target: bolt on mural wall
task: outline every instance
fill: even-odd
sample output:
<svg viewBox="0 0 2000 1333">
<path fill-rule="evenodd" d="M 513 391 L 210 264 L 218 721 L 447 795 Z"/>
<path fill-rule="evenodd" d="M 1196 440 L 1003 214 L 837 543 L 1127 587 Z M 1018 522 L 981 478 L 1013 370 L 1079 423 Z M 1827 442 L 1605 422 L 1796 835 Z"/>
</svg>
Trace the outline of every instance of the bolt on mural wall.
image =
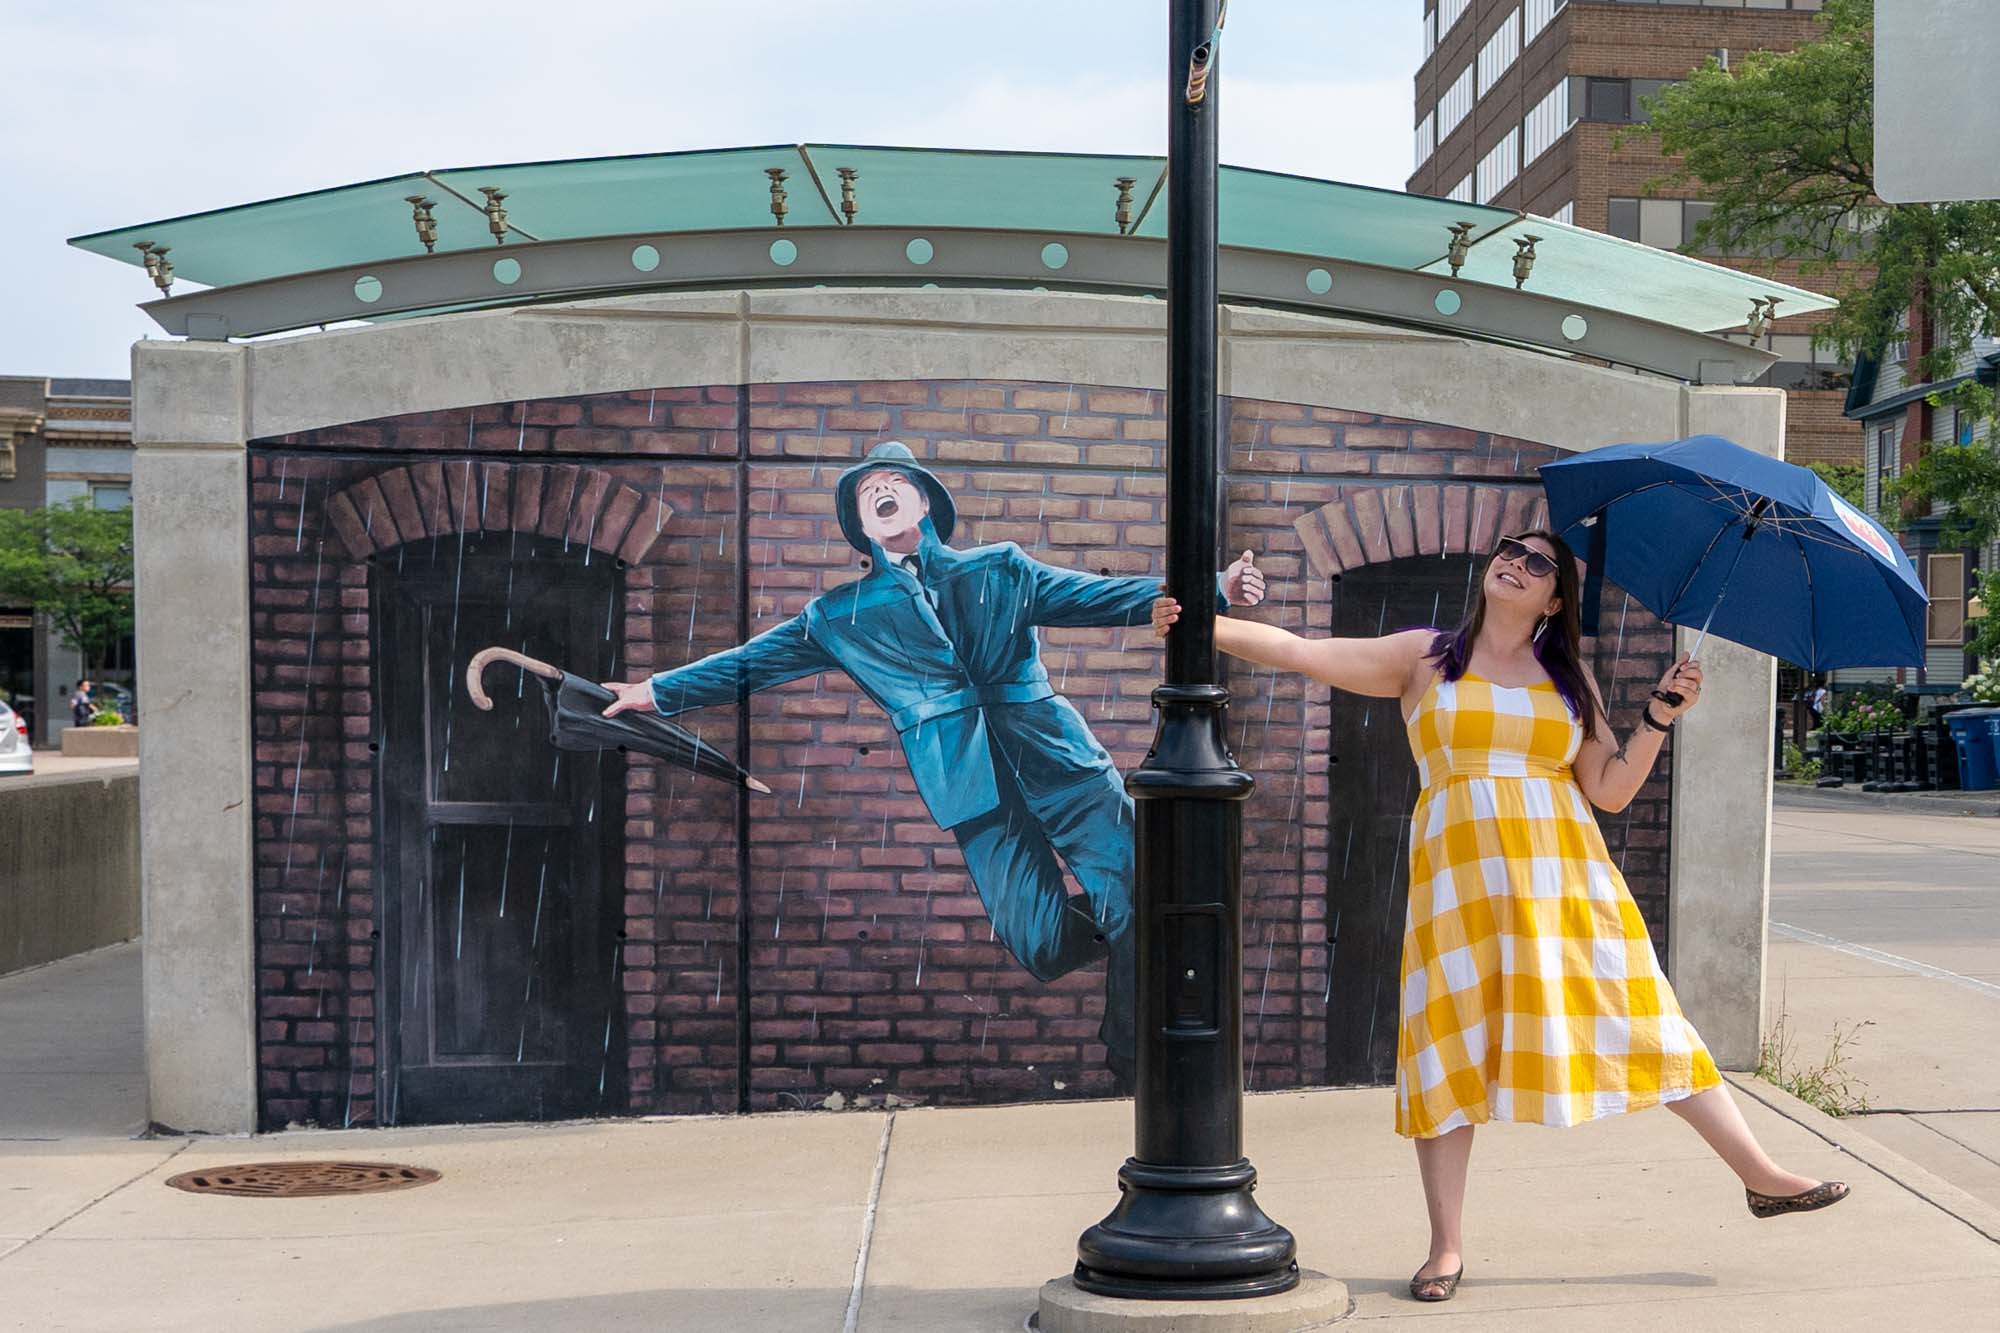
<svg viewBox="0 0 2000 1333">
<path fill-rule="evenodd" d="M 1164 395 L 1107 386 L 954 381 L 720 386 L 502 404 L 331 427 L 252 445 L 260 1035 L 264 1123 L 373 1124 L 1113 1095 L 1130 1073 L 1130 805 L 1121 778 L 1146 751 L 1161 655 L 1144 622 L 1162 569 Z M 1534 515 L 1544 445 L 1327 409 L 1228 400 L 1229 446 L 1220 587 L 1235 610 L 1320 635 L 1453 620 L 1480 555 Z M 1381 1080 L 1366 1012 L 1394 977 L 1406 867 L 1370 792 L 1401 791 L 1411 764 L 1401 732 L 1304 683 L 1235 666 L 1231 742 L 1260 785 L 1245 819 L 1246 1075 L 1252 1088 Z M 1665 938 L 1665 771 L 1607 836 L 1660 939 Z M 1601 677 L 1613 706 L 1660 671 L 1668 633 L 1609 589 Z"/>
</svg>

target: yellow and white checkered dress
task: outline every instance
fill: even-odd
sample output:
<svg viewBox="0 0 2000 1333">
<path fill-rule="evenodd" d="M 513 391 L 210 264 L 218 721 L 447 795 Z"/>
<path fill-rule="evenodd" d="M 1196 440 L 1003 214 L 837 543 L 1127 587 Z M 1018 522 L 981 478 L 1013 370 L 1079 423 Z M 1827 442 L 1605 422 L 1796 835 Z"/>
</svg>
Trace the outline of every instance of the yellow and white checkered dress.
<svg viewBox="0 0 2000 1333">
<path fill-rule="evenodd" d="M 1700 1038 L 1682 1014 L 1658 963 L 1643 920 L 1608 850 L 1570 766 L 1582 743 L 1582 729 L 1552 684 L 1504 688 L 1468 673 L 1455 683 L 1435 678 L 1406 725 L 1423 784 L 1413 817 L 1408 917 L 1404 944 L 1398 1049 L 1396 1130 L 1419 1139 L 1493 1120 L 1564 1126 L 1685 1097 L 1720 1083 L 1718 1071 Z"/>
</svg>

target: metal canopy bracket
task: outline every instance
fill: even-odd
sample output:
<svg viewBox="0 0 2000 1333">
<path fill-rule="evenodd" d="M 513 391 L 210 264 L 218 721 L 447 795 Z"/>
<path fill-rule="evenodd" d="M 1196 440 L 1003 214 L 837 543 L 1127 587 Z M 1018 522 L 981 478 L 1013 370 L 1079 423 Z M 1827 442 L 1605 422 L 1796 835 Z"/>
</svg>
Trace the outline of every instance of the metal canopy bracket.
<svg viewBox="0 0 2000 1333">
<path fill-rule="evenodd" d="M 496 279 L 491 250 L 463 250 L 332 269 L 155 300 L 141 307 L 169 334 L 194 338 L 245 337 L 394 315 L 661 291 L 838 285 L 1057 286 L 1077 290 L 1158 296 L 1166 286 L 1166 242 L 1148 237 L 1015 230 L 846 226 L 833 225 L 510 242 L 505 250 L 521 267 L 512 284 Z M 1222 301 L 1377 322 L 1588 357 L 1698 383 L 1744 383 L 1759 377 L 1778 357 L 1758 347 L 1537 293 L 1410 270 L 1240 247 L 1222 247 L 1218 266 Z M 916 235 L 953 239 L 921 267 L 909 259 L 908 242 Z M 656 249 L 660 263 L 648 272 L 635 268 L 632 252 L 642 244 Z M 1051 241 L 1061 244 L 1067 257 L 1058 274 L 1043 257 Z M 778 263 L 772 248 L 781 239 L 790 243 L 790 263 Z"/>
</svg>

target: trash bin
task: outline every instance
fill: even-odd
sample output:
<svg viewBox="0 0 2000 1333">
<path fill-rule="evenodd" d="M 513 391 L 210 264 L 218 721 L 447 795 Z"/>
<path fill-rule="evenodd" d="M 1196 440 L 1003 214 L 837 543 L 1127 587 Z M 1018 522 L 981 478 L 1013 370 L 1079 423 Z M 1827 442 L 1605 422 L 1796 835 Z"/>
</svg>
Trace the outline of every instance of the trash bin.
<svg viewBox="0 0 2000 1333">
<path fill-rule="evenodd" d="M 1996 746 L 2000 746 L 2000 708 L 1976 708 L 1954 712 L 1946 720 L 1952 732 L 1958 755 L 1961 787 L 1966 790 L 1991 790 L 2000 787 L 2000 771 L 1996 771 Z"/>
</svg>

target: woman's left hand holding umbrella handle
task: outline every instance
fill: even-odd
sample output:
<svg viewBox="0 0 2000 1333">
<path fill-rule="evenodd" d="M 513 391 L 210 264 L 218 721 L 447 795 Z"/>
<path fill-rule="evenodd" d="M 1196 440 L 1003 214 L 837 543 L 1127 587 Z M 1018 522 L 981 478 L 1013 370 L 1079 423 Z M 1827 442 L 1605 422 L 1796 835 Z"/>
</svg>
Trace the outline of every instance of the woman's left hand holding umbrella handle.
<svg viewBox="0 0 2000 1333">
<path fill-rule="evenodd" d="M 1653 713 L 1660 722 L 1670 724 L 1695 706 L 1699 699 L 1703 681 L 1703 673 L 1700 663 L 1684 656 L 1668 669 L 1651 697 L 1659 702 L 1661 711 Z"/>
<path fill-rule="evenodd" d="M 634 682 L 600 682 L 602 686 L 616 696 L 615 701 L 603 710 L 603 717 L 613 717 L 625 712 L 657 712 L 657 705 L 650 678 Z"/>
</svg>

